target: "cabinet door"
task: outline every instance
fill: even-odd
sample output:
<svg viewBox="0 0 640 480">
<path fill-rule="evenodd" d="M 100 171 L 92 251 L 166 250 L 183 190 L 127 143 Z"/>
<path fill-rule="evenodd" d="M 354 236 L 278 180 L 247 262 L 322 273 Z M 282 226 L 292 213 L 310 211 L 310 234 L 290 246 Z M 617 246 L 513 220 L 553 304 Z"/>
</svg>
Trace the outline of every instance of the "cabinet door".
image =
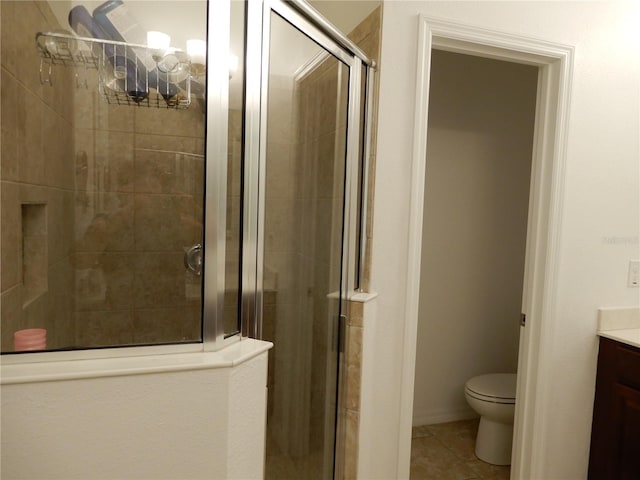
<svg viewBox="0 0 640 480">
<path fill-rule="evenodd" d="M 597 372 L 588 479 L 593 480 L 621 480 L 630 479 L 637 480 L 640 469 L 640 388 L 640 350 L 605 338 L 601 338 Z"/>
<path fill-rule="evenodd" d="M 624 480 L 637 480 L 640 470 L 640 391 L 628 387 L 617 383 L 614 388 L 614 413 L 616 418 L 613 423 L 617 426 L 617 451 L 612 463 L 615 470 L 613 478 Z"/>
</svg>

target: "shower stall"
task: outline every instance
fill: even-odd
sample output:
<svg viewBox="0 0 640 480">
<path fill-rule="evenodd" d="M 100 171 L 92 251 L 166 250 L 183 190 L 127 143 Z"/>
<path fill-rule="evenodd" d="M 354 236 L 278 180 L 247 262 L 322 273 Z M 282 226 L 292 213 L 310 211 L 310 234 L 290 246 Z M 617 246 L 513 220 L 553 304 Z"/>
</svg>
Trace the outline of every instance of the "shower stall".
<svg viewBox="0 0 640 480">
<path fill-rule="evenodd" d="M 153 9 L 143 1 L 1 1 L 2 67 L 2 159 L 1 172 L 2 216 L 1 321 L 3 362 L 45 362 L 52 358 L 83 358 L 99 348 L 103 355 L 126 356 L 131 349 L 152 352 L 171 344 L 176 351 L 216 351 L 248 337 L 272 341 L 268 370 L 266 478 L 337 478 L 342 474 L 336 456 L 344 429 L 339 407 L 347 296 L 360 288 L 365 249 L 369 122 L 374 63 L 352 42 L 305 2 L 272 0 L 155 2 Z M 152 39 L 171 37 L 168 45 L 154 44 Z M 148 31 L 162 34 L 141 38 Z"/>
</svg>

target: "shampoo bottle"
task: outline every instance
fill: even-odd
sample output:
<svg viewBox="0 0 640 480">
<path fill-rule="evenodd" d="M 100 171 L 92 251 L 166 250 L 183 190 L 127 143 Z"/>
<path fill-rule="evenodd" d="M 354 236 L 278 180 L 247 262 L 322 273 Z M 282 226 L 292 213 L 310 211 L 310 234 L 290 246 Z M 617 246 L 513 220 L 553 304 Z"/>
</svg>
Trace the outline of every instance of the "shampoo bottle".
<svg viewBox="0 0 640 480">
<path fill-rule="evenodd" d="M 133 17 L 122 0 L 109 0 L 93 10 L 93 18 L 114 40 L 143 45 L 147 43 L 146 33 Z M 146 50 L 133 48 L 138 57 L 138 61 L 144 64 L 148 73 L 149 85 L 155 88 L 170 106 L 174 105 L 180 100 L 180 89 L 174 84 L 168 81 L 168 76 L 159 72 L 155 61 Z"/>
<path fill-rule="evenodd" d="M 133 57 L 125 55 L 123 48 L 105 42 L 104 48 L 98 43 L 92 43 L 93 54 L 100 57 L 104 54 L 108 59 L 114 72 L 114 79 L 117 87 L 126 92 L 131 99 L 138 103 L 146 98 L 148 94 L 146 83 L 146 72 L 140 69 Z M 68 20 L 71 27 L 78 35 L 101 40 L 113 40 L 95 21 L 83 5 L 78 5 L 70 10 Z"/>
</svg>

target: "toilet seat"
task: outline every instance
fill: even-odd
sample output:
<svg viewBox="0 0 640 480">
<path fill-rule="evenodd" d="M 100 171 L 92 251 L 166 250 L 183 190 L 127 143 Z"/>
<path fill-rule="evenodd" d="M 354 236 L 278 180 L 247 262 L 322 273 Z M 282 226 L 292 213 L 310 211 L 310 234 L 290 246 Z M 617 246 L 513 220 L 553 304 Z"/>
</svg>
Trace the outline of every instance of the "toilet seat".
<svg viewBox="0 0 640 480">
<path fill-rule="evenodd" d="M 465 385 L 465 392 L 469 395 L 479 400 L 494 403 L 511 404 L 515 404 L 516 382 L 516 374 L 488 374 L 474 377 L 467 381 Z"/>
</svg>

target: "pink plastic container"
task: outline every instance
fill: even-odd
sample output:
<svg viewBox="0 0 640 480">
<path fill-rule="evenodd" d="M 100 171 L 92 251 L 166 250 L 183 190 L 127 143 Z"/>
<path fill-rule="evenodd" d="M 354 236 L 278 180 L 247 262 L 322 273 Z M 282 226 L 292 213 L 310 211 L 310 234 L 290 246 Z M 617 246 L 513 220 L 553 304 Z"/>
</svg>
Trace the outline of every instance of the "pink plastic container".
<svg viewBox="0 0 640 480">
<path fill-rule="evenodd" d="M 39 339 L 46 338 L 47 330 L 42 328 L 28 328 L 30 329 L 25 329 L 14 332 L 14 339 Z"/>
<path fill-rule="evenodd" d="M 14 351 L 27 351 L 42 350 L 46 349 L 46 329 L 36 328 L 25 329 L 14 332 Z"/>
</svg>

